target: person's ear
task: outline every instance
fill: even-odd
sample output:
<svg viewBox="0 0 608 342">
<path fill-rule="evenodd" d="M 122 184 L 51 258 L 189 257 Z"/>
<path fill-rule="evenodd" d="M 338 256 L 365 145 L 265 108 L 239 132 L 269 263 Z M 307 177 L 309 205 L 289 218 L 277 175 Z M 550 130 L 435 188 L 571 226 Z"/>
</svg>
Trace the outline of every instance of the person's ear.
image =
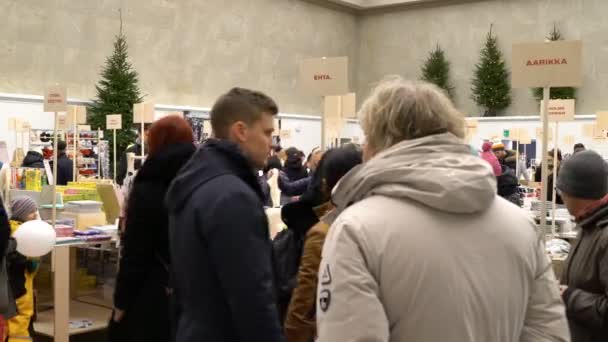
<svg viewBox="0 0 608 342">
<path fill-rule="evenodd" d="M 241 121 L 236 121 L 238 122 L 233 123 L 231 127 L 230 128 L 230 137 L 237 142 L 243 142 L 247 140 L 248 127 L 245 123 Z"/>
</svg>

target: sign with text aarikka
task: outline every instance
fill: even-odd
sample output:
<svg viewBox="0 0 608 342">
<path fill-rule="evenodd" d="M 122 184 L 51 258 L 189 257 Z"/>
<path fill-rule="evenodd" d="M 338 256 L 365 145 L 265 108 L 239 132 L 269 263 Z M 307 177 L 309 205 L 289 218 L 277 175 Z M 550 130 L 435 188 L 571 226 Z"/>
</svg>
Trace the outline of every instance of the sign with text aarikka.
<svg viewBox="0 0 608 342">
<path fill-rule="evenodd" d="M 45 92 L 44 99 L 44 112 L 65 112 L 67 109 L 67 94 L 66 87 L 58 85 L 54 85 L 47 88 Z"/>
<path fill-rule="evenodd" d="M 300 61 L 300 72 L 299 85 L 300 89 L 307 94 L 315 96 L 342 95 L 349 92 L 348 85 L 348 57 L 336 57 L 334 58 L 327 58 L 307 59 Z"/>
<path fill-rule="evenodd" d="M 570 121 L 574 120 L 575 112 L 575 99 L 567 99 L 565 100 L 550 100 L 548 108 L 548 117 L 550 122 L 555 122 Z M 542 112 L 544 101 L 541 101 L 540 109 Z"/>
<path fill-rule="evenodd" d="M 106 129 L 111 130 L 118 130 L 122 129 L 122 115 L 120 114 L 111 114 L 106 116 Z"/>
<path fill-rule="evenodd" d="M 582 69 L 582 41 L 554 41 L 556 42 L 528 43 L 518 43 L 513 45 L 512 58 L 512 86 L 516 88 L 539 87 L 566 87 L 570 86 L 574 87 L 581 86 L 583 78 Z"/>
</svg>

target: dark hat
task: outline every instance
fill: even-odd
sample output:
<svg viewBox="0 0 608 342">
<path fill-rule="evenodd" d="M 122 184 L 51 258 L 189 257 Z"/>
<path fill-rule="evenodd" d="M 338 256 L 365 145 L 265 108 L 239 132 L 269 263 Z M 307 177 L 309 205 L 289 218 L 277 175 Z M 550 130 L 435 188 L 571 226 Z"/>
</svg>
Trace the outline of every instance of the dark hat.
<svg viewBox="0 0 608 342">
<path fill-rule="evenodd" d="M 593 151 L 583 151 L 575 154 L 564 163 L 560 169 L 557 181 L 557 188 L 562 192 L 572 197 L 584 199 L 602 199 L 608 192 L 608 165 L 600 155 Z"/>
</svg>

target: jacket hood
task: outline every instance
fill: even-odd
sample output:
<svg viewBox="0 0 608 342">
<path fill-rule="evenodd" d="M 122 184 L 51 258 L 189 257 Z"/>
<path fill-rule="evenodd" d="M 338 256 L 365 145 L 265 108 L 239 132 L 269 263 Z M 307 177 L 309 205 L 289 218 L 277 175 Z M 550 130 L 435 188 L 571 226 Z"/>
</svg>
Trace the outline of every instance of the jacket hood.
<svg viewBox="0 0 608 342">
<path fill-rule="evenodd" d="M 42 154 L 38 152 L 34 151 L 28 151 L 24 159 L 22 164 L 25 166 L 26 165 L 30 165 L 36 163 L 42 163 L 44 162 L 44 158 Z"/>
<path fill-rule="evenodd" d="M 255 173 L 247 158 L 243 155 L 237 144 L 224 140 L 210 139 L 195 152 L 190 159 L 177 174 L 168 191 L 166 202 L 169 212 L 175 213 L 185 206 L 186 203 L 198 188 L 209 181 L 219 176 L 233 174 L 241 179 L 254 190 L 263 202 L 263 195 Z"/>
<path fill-rule="evenodd" d="M 193 144 L 188 144 L 178 143 L 163 148 L 162 150 L 155 154 L 147 157 L 145 162 L 142 167 L 138 170 L 136 181 L 143 181 L 154 180 L 163 181 L 170 183 L 184 164 L 188 161 L 196 149 Z"/>
<path fill-rule="evenodd" d="M 340 212 L 350 205 L 372 195 L 378 195 L 401 199 L 413 200 L 441 211 L 459 214 L 467 214 L 485 211 L 496 197 L 496 180 L 491 170 L 481 158 L 471 155 L 469 147 L 460 139 L 450 133 L 445 133 L 402 142 L 380 153 L 366 163 L 356 167 L 343 178 L 334 190 L 332 200 Z"/>
</svg>

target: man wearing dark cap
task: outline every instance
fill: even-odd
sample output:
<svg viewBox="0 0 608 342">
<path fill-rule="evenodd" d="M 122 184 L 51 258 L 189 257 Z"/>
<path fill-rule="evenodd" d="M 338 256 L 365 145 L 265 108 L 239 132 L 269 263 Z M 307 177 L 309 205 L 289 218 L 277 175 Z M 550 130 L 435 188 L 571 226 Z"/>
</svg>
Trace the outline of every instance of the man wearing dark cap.
<svg viewBox="0 0 608 342">
<path fill-rule="evenodd" d="M 57 169 L 57 185 L 67 185 L 68 182 L 73 181 L 73 162 L 66 154 L 66 145 L 65 141 L 58 141 Z"/>
<path fill-rule="evenodd" d="M 600 155 L 592 151 L 583 151 L 575 154 L 562 165 L 557 182 L 557 188 L 571 215 L 575 217 L 580 232 L 578 238 L 572 247 L 563 272 L 561 282 L 563 286 L 562 296 L 566 305 L 567 313 L 573 342 L 586 341 L 593 342 L 606 341 L 608 337 L 608 198 L 608 166 Z"/>
</svg>

